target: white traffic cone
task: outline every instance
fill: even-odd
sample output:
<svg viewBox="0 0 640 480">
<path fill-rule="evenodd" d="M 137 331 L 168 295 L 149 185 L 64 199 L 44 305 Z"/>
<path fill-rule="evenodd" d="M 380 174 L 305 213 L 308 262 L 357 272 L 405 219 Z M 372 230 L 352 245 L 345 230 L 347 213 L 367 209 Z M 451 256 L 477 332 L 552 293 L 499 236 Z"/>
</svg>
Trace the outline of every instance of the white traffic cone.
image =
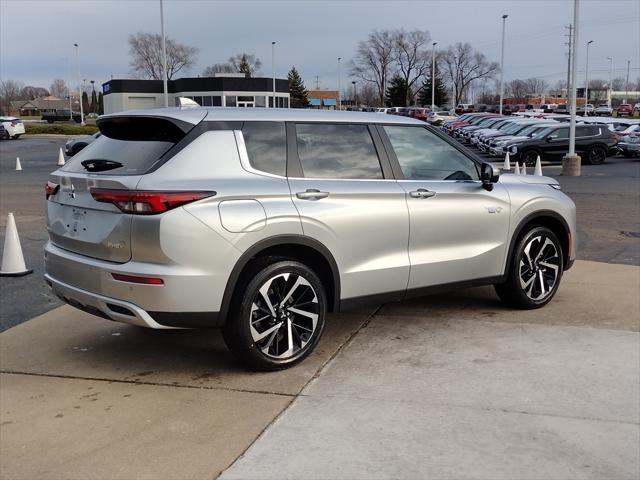
<svg viewBox="0 0 640 480">
<path fill-rule="evenodd" d="M 13 213 L 8 213 L 7 222 L 2 260 L 0 271 L 0 276 L 22 276 L 30 273 L 34 270 L 27 269 L 25 264 L 23 255 Z"/>
<path fill-rule="evenodd" d="M 519 164 L 520 163 L 516 162 L 514 172 L 515 175 L 520 175 L 520 169 Z"/>
<path fill-rule="evenodd" d="M 510 156 L 509 152 L 507 152 L 504 161 L 503 170 L 507 171 L 511 170 L 510 161 Z"/>
<path fill-rule="evenodd" d="M 543 176 L 541 164 L 541 160 L 539 154 L 537 157 L 536 164 L 534 170 L 534 175 L 539 176 Z"/>
<path fill-rule="evenodd" d="M 64 154 L 63 153 L 62 148 L 60 148 L 59 151 L 59 155 L 58 159 L 57 166 L 64 166 L 65 164 Z"/>
<path fill-rule="evenodd" d="M 19 157 L 16 157 L 16 163 L 15 170 L 18 171 L 22 171 L 21 163 Z"/>
<path fill-rule="evenodd" d="M 523 175 L 527 175 L 526 166 L 526 162 L 523 162 L 522 168 L 521 170 L 521 174 Z"/>
</svg>

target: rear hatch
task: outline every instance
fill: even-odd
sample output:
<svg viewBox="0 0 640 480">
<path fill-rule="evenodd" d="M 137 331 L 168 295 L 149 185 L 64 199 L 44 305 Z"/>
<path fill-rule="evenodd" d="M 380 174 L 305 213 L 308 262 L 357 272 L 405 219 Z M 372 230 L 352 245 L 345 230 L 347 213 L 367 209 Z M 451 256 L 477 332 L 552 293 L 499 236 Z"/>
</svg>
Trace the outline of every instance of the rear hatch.
<svg viewBox="0 0 640 480">
<path fill-rule="evenodd" d="M 98 125 L 102 135 L 82 150 L 63 167 L 51 174 L 47 186 L 47 226 L 51 242 L 62 249 L 98 259 L 121 263 L 127 262 L 131 257 L 131 231 L 132 215 L 124 212 L 115 203 L 96 200 L 96 191 L 134 191 L 143 175 L 156 167 L 172 154 L 172 149 L 206 114 L 204 110 L 193 111 L 188 120 L 167 117 L 114 115 L 98 119 Z"/>
</svg>

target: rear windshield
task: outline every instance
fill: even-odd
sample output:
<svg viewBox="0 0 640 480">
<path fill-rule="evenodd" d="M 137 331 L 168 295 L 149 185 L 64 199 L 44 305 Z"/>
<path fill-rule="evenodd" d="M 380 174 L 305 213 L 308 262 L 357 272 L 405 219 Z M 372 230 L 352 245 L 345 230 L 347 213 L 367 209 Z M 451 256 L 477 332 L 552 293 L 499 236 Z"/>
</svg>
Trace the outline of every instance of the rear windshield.
<svg viewBox="0 0 640 480">
<path fill-rule="evenodd" d="M 148 172 L 168 150 L 185 136 L 186 127 L 175 122 L 151 117 L 147 118 L 121 117 L 106 120 L 99 123 L 101 135 L 78 153 L 63 167 L 62 171 L 77 173 L 85 173 L 111 175 L 140 175 Z"/>
</svg>

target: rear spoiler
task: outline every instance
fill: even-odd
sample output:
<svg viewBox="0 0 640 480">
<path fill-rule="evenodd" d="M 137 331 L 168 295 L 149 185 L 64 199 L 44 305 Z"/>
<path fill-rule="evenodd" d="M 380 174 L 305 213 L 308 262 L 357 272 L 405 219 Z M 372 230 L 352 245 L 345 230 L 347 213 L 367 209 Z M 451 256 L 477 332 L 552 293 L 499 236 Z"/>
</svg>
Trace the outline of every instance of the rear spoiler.
<svg viewBox="0 0 640 480">
<path fill-rule="evenodd" d="M 176 143 L 180 141 L 195 125 L 185 121 L 169 117 L 149 116 L 116 115 L 99 118 L 96 123 L 101 133 L 106 137 L 118 140 L 141 141 L 158 141 Z"/>
</svg>

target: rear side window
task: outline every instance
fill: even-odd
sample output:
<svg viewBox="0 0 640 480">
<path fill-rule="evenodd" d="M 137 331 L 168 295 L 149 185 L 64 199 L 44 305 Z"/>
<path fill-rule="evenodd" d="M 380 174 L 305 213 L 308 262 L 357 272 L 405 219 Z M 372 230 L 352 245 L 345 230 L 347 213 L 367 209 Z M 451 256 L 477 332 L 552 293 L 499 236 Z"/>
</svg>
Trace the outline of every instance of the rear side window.
<svg viewBox="0 0 640 480">
<path fill-rule="evenodd" d="M 406 179 L 417 180 L 478 180 L 478 173 L 474 162 L 445 141 L 426 129 L 421 127 L 395 126 L 385 126 L 384 129 L 394 150 L 402 171 Z"/>
<path fill-rule="evenodd" d="M 296 135 L 298 154 L 304 176 L 310 178 L 361 179 L 381 179 L 383 176 L 377 152 L 367 126 L 360 124 L 296 124 Z"/>
<path fill-rule="evenodd" d="M 284 122 L 245 122 L 242 131 L 249 160 L 251 166 L 257 170 L 276 175 L 285 176 L 286 172 L 286 131 Z"/>
<path fill-rule="evenodd" d="M 548 137 L 551 139 L 565 139 L 569 137 L 569 129 L 567 128 L 559 128 L 554 130 L 550 133 Z"/>
</svg>

